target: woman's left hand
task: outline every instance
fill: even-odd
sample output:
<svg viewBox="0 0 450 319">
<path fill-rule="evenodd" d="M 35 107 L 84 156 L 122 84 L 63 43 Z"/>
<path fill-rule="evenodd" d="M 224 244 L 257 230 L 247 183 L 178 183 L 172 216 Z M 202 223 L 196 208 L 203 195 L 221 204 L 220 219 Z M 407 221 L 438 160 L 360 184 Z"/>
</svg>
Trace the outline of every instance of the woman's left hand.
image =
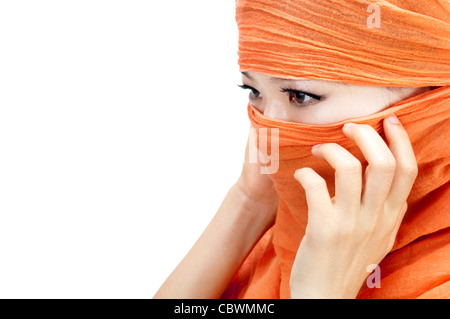
<svg viewBox="0 0 450 319">
<path fill-rule="evenodd" d="M 303 168 L 296 171 L 295 176 L 305 190 L 308 207 L 308 223 L 304 237 L 300 245 L 291 273 L 290 286 L 292 298 L 355 298 L 368 275 L 368 267 L 379 264 L 393 247 L 396 235 L 407 208 L 406 202 L 418 172 L 417 164 L 412 147 L 406 132 L 395 116 L 391 115 L 384 122 L 384 129 L 389 145 L 385 143 L 379 134 L 371 126 L 355 124 L 345 125 L 343 129 L 344 134 L 358 145 L 368 163 L 363 180 L 361 163 L 345 149 L 333 143 L 319 145 L 312 150 L 313 155 L 328 162 L 335 170 L 335 198 L 330 198 L 325 181 L 313 169 Z"/>
</svg>

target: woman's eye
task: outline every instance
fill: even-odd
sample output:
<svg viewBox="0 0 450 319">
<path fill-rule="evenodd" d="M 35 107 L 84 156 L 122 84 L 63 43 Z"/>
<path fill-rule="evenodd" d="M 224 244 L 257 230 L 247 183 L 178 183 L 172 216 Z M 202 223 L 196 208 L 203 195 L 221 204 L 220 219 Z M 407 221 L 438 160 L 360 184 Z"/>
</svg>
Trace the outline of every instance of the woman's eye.
<svg viewBox="0 0 450 319">
<path fill-rule="evenodd" d="M 260 92 L 252 87 L 244 84 L 240 85 L 237 85 L 243 89 L 248 90 L 250 90 L 250 97 L 252 98 L 256 98 L 260 97 Z"/>
<path fill-rule="evenodd" d="M 292 102 L 296 101 L 296 102 L 301 104 L 304 103 L 305 103 L 312 99 L 313 98 L 309 96 L 302 92 L 297 92 L 293 93 L 290 93 L 289 96 L 289 101 Z"/>
<path fill-rule="evenodd" d="M 306 105 L 310 102 L 314 102 L 314 100 L 320 101 L 321 97 L 316 95 L 295 90 L 286 88 L 283 88 L 281 91 L 288 94 L 289 100 L 289 102 L 294 103 Z"/>
<path fill-rule="evenodd" d="M 252 90 L 251 91 L 251 95 L 255 98 L 259 97 L 260 96 L 260 92 L 254 89 Z"/>
</svg>

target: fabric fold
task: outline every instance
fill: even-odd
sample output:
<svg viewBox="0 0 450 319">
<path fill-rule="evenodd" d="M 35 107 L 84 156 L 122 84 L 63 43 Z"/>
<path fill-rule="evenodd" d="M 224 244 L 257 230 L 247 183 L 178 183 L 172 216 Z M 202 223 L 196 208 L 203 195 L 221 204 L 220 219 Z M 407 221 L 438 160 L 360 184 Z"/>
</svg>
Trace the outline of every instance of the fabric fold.
<svg viewBox="0 0 450 319">
<path fill-rule="evenodd" d="M 270 0 L 236 0 L 236 19 L 239 30 L 239 63 L 241 71 L 250 71 L 263 73 L 277 77 L 295 79 L 311 79 L 342 82 L 360 85 L 417 87 L 426 86 L 442 86 L 450 84 L 450 6 L 448 2 L 440 0 L 419 1 L 394 0 L 377 2 L 360 0 L 344 1 L 320 0 L 310 1 Z M 371 25 L 372 19 L 379 20 L 379 28 Z"/>
</svg>

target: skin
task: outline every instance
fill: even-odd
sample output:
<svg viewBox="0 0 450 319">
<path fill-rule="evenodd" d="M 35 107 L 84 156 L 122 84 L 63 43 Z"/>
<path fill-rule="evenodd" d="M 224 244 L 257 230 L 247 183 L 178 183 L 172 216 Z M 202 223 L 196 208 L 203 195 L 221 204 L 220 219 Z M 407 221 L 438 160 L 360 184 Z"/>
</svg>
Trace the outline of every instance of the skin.
<svg viewBox="0 0 450 319">
<path fill-rule="evenodd" d="M 357 144 L 369 164 L 363 173 L 361 163 L 349 152 L 337 144 L 329 143 L 315 146 L 311 151 L 311 155 L 328 162 L 336 171 L 335 180 L 336 196 L 330 199 L 325 180 L 310 168 L 299 168 L 293 176 L 305 190 L 308 207 L 308 224 L 291 272 L 290 285 L 292 298 L 355 298 L 367 275 L 367 266 L 380 263 L 392 247 L 400 224 L 407 209 L 406 201 L 417 175 L 417 164 L 407 133 L 394 114 L 383 121 L 387 145 L 372 127 L 350 123 L 342 127 L 343 133 Z M 260 173 L 260 164 L 245 161 L 241 175 L 231 188 L 213 219 L 192 249 L 169 277 L 156 294 L 154 298 L 219 298 L 232 277 L 256 242 L 274 222 L 277 208 L 277 195 L 269 176 Z M 365 87 L 318 81 L 297 81 L 277 79 L 264 74 L 243 73 L 243 87 L 250 90 L 249 101 L 266 116 L 289 121 L 319 125 L 339 122 L 344 120 L 372 114 L 408 97 L 425 92 L 429 88 L 403 88 Z M 250 138 L 246 150 L 246 159 L 250 145 Z"/>
<path fill-rule="evenodd" d="M 340 122 L 344 120 L 366 116 L 380 111 L 393 104 L 412 96 L 426 92 L 429 88 L 376 87 L 370 86 L 360 86 L 314 80 L 306 80 L 300 81 L 279 79 L 267 75 L 251 72 L 243 72 L 242 77 L 242 83 L 249 88 L 249 102 L 268 117 L 288 121 L 309 124 L 322 125 Z M 281 89 L 291 89 L 300 92 L 296 94 L 284 93 Z M 311 96 L 321 96 L 319 101 Z"/>
</svg>

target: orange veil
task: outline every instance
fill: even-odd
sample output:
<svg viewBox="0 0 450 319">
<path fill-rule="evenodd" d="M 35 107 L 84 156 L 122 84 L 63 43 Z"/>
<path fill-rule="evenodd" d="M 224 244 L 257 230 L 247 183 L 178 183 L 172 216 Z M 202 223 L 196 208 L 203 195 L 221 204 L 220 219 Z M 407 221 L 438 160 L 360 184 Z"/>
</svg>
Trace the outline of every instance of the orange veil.
<svg viewBox="0 0 450 319">
<path fill-rule="evenodd" d="M 450 133 L 450 2 L 446 0 L 385 0 L 376 2 L 356 0 L 342 1 L 327 0 L 236 0 L 236 18 L 239 29 L 239 70 L 262 73 L 281 78 L 326 80 L 361 85 L 418 87 L 431 86 L 438 88 L 399 103 L 381 112 L 350 122 L 371 124 L 383 137 L 382 119 L 395 112 L 409 134 L 419 166 L 419 175 L 408 199 L 408 209 L 392 250 L 380 264 L 381 276 L 381 288 L 370 288 L 363 284 L 357 298 L 450 298 Z M 331 194 L 334 194 L 334 172 L 328 164 L 311 156 L 311 146 L 326 142 L 335 142 L 345 147 L 367 165 L 357 147 L 342 134 L 341 129 L 345 122 L 320 126 L 295 123 L 267 118 L 249 104 L 247 113 L 254 128 L 279 129 L 279 155 L 278 170 L 271 175 L 279 195 L 279 204 L 275 224 L 258 242 L 240 268 L 224 293 L 223 298 L 290 298 L 289 279 L 292 265 L 307 224 L 307 207 L 304 192 L 293 176 L 296 169 L 310 166 L 326 180 Z"/>
</svg>

